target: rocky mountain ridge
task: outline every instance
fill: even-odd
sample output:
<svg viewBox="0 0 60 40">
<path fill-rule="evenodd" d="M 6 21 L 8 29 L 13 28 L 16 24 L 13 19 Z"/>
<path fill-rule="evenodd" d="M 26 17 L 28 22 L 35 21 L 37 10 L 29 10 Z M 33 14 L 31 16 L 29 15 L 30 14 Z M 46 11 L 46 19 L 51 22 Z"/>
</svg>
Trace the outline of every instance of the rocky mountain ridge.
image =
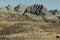
<svg viewBox="0 0 60 40">
<path fill-rule="evenodd" d="M 27 21 L 27 19 L 30 20 L 36 20 L 49 22 L 55 22 L 60 20 L 60 11 L 58 10 L 49 10 L 45 7 L 42 5 L 35 4 L 31 6 L 27 6 L 22 4 L 17 5 L 16 7 L 14 7 L 10 5 L 3 7 L 0 8 L 0 20 L 21 20 L 22 18 L 22 20 L 26 19 Z"/>
</svg>

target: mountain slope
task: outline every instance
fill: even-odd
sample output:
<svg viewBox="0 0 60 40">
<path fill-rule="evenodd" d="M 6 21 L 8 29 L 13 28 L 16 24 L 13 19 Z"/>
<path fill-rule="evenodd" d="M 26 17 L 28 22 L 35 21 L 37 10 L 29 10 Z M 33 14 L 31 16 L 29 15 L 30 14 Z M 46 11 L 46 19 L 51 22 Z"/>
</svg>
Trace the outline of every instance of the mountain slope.
<svg viewBox="0 0 60 40">
<path fill-rule="evenodd" d="M 53 15 L 52 11 L 50 11 L 42 5 L 35 4 L 31 6 L 27 6 L 22 4 L 17 5 L 16 7 L 14 7 L 10 5 L 9 5 L 5 7 L 0 8 L 0 20 L 19 20 L 24 19 L 22 20 L 26 19 L 27 21 L 27 19 L 34 20 L 38 21 L 38 20 L 42 21 L 51 22 L 55 22 L 59 20 L 59 18 L 60 15 L 58 14 L 59 13 L 60 13 L 59 11 L 56 12 L 59 12 L 57 13 L 59 16 L 58 17 L 55 15 Z"/>
</svg>

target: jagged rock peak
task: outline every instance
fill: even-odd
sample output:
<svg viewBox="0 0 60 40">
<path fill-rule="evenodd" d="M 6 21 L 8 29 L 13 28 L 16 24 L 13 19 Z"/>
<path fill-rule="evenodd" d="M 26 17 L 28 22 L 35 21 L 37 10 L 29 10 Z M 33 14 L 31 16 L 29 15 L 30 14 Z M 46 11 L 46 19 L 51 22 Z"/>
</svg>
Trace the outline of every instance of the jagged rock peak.
<svg viewBox="0 0 60 40">
<path fill-rule="evenodd" d="M 53 15 L 57 15 L 60 14 L 60 10 L 54 9 L 56 10 L 49 10 Z"/>
<path fill-rule="evenodd" d="M 43 5 L 33 4 L 35 5 L 29 6 L 27 7 L 26 12 L 31 13 L 38 15 L 39 15 L 42 9 L 43 9 Z"/>
</svg>

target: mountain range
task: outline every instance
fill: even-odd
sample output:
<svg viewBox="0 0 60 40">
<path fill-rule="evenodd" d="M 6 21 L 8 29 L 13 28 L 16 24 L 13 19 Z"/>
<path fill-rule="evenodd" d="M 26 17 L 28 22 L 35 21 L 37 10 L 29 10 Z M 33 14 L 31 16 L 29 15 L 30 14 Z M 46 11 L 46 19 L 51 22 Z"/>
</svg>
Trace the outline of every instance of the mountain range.
<svg viewBox="0 0 60 40">
<path fill-rule="evenodd" d="M 0 20 L 12 20 L 10 21 L 15 20 L 16 22 L 16 20 L 20 21 L 18 20 L 33 20 L 38 21 L 39 20 L 40 21 L 51 22 L 55 23 L 53 22 L 59 22 L 60 18 L 60 10 L 55 9 L 57 10 L 48 10 L 44 5 L 40 5 L 36 4 L 29 6 L 27 6 L 23 4 L 20 4 L 15 7 L 11 6 L 13 5 L 4 6 L 0 8 Z"/>
</svg>

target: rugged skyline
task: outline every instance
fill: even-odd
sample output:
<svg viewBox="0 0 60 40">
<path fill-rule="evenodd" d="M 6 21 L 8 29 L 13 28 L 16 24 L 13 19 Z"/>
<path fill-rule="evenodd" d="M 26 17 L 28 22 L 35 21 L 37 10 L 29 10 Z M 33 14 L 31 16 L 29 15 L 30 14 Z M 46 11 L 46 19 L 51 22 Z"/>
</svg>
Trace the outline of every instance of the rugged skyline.
<svg viewBox="0 0 60 40">
<path fill-rule="evenodd" d="M 53 10 L 49 10 L 43 5 L 36 4 L 29 6 L 27 6 L 23 4 L 19 4 L 15 7 L 14 7 L 10 5 L 1 7 L 0 10 L 0 15 L 1 13 L 0 18 L 0 20 L 16 20 L 14 21 L 19 20 L 17 21 L 22 20 L 34 20 L 38 21 L 39 20 L 40 21 L 51 22 L 55 23 L 53 22 L 59 22 L 60 20 L 60 10 L 57 9 Z"/>
</svg>

